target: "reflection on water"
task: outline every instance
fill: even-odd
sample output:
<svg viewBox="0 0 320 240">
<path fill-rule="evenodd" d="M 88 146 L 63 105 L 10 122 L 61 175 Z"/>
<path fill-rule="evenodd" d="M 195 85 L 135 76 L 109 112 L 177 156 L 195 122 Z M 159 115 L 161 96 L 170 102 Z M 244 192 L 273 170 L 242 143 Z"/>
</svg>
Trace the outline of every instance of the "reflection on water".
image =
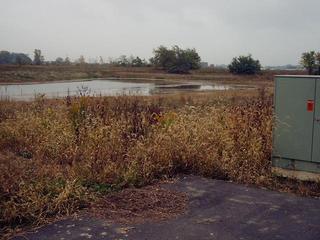
<svg viewBox="0 0 320 240">
<path fill-rule="evenodd" d="M 95 96 L 137 95 L 143 96 L 181 91 L 201 91 L 224 90 L 233 89 L 237 87 L 229 85 L 219 85 L 215 84 L 211 85 L 185 83 L 178 84 L 174 83 L 160 83 L 149 81 L 151 82 L 133 82 L 129 80 L 107 80 L 76 81 L 66 82 L 36 83 L 28 84 L 0 85 L 0 98 L 8 98 L 14 100 L 28 100 L 32 99 L 39 94 L 43 94 L 49 98 L 56 98 L 68 96 L 73 96 L 83 94 Z"/>
</svg>

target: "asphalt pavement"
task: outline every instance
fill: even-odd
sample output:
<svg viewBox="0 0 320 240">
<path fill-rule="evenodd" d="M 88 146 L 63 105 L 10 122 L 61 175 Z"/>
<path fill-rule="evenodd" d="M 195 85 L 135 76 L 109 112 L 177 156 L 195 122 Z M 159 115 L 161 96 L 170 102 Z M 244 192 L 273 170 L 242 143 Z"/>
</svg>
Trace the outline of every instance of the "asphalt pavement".
<svg viewBox="0 0 320 240">
<path fill-rule="evenodd" d="M 222 181 L 209 179 L 193 176 L 181 176 L 177 181 L 163 185 L 164 188 L 185 192 L 189 198 L 188 209 L 186 213 L 173 219 L 159 222 L 148 222 L 140 224 L 122 225 L 87 215 L 82 215 L 76 218 L 59 221 L 22 236 L 17 236 L 13 239 L 48 240 L 96 239 L 125 240 L 169 240 L 173 239 L 190 240 L 204 240 L 208 239 L 227 240 L 299 240 L 320 240 L 320 200 L 318 199 L 300 197 L 292 194 L 275 192 Z"/>
</svg>

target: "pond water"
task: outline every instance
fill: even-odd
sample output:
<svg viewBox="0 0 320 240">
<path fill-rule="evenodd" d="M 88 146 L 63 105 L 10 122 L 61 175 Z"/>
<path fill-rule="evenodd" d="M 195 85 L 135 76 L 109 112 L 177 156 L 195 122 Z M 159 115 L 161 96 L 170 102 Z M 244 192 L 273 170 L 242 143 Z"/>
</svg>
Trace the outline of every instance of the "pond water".
<svg viewBox="0 0 320 240">
<path fill-rule="evenodd" d="M 35 83 L 29 84 L 20 84 L 0 85 L 0 98 L 14 100 L 29 100 L 33 99 L 38 95 L 44 95 L 48 98 L 58 98 L 68 96 L 74 96 L 83 94 L 87 95 L 98 96 L 135 95 L 140 95 L 144 96 L 158 94 L 164 94 L 174 92 L 201 91 L 226 90 L 244 87 L 245 86 L 241 86 L 218 84 L 184 83 L 157 81 L 133 81 L 129 79 L 101 79 L 97 80 L 74 81 L 64 82 Z"/>
</svg>

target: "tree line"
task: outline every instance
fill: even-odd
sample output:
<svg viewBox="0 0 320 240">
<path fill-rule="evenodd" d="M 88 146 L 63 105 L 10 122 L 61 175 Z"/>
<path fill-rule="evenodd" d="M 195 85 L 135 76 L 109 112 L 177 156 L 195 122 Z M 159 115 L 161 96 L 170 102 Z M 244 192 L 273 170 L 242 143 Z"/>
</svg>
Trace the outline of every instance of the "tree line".
<svg viewBox="0 0 320 240">
<path fill-rule="evenodd" d="M 23 65 L 32 64 L 32 60 L 29 57 L 29 56 L 23 53 L 11 53 L 7 51 L 0 51 L 0 64 L 12 64 Z"/>
<path fill-rule="evenodd" d="M 189 48 L 183 49 L 176 45 L 170 48 L 164 46 L 160 46 L 153 50 L 153 56 L 148 60 L 141 58 L 138 56 L 129 56 L 123 55 L 115 59 L 110 59 L 106 62 L 101 56 L 91 64 L 96 64 L 113 66 L 132 67 L 153 67 L 167 71 L 169 73 L 185 74 L 193 70 L 199 69 L 201 66 L 201 58 L 195 48 Z M 68 57 L 64 58 L 60 57 L 53 61 L 46 61 L 40 49 L 35 49 L 33 59 L 30 58 L 27 54 L 21 53 L 11 53 L 7 51 L 0 51 L 0 64 L 10 64 L 25 65 L 29 64 L 38 65 L 71 65 L 69 64 L 78 65 L 83 65 L 88 63 L 83 55 L 73 61 Z M 255 74 L 261 70 L 261 66 L 258 60 L 254 60 L 251 55 L 246 56 L 241 56 L 233 59 L 232 63 L 229 66 L 230 72 L 237 74 Z"/>
<path fill-rule="evenodd" d="M 129 56 L 123 55 L 115 59 L 110 59 L 106 63 L 101 56 L 91 64 L 95 64 L 128 67 L 153 67 L 161 69 L 171 73 L 184 74 L 201 67 L 201 58 L 196 49 L 192 48 L 183 49 L 176 45 L 168 49 L 166 46 L 160 46 L 153 50 L 153 56 L 148 60 L 141 58 L 138 56 Z M 79 65 L 88 64 L 84 56 L 82 55 L 73 61 L 68 57 L 65 58 L 59 57 L 54 61 L 46 61 L 40 49 L 35 49 L 33 59 L 30 58 L 27 54 L 21 53 L 16 53 L 5 51 L 0 51 L 0 64 L 9 64 L 26 65 L 30 64 L 39 65 L 47 64 L 58 65 L 64 65 L 75 64 Z M 228 67 L 230 73 L 237 74 L 256 74 L 260 72 L 262 68 L 259 60 L 255 59 L 250 55 L 234 57 Z M 300 64 L 307 70 L 309 74 L 320 74 L 320 52 L 310 51 L 302 54 Z"/>
<path fill-rule="evenodd" d="M 27 54 L 23 53 L 17 53 L 6 51 L 0 51 L 0 64 L 6 64 L 25 65 L 29 65 L 33 64 L 36 65 L 40 65 L 44 63 L 44 58 L 41 53 L 41 50 L 37 49 L 35 49 L 34 52 L 34 59 L 32 60 Z"/>
</svg>

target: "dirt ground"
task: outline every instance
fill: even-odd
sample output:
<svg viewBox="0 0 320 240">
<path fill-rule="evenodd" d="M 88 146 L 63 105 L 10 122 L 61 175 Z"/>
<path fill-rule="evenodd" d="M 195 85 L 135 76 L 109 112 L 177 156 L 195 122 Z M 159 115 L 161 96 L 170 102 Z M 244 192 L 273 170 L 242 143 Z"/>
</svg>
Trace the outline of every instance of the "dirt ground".
<svg viewBox="0 0 320 240">
<path fill-rule="evenodd" d="M 109 194 L 96 204 L 92 205 L 90 211 L 93 215 L 107 220 L 111 220 L 118 223 L 125 223 L 129 224 L 136 223 L 141 223 L 146 221 L 159 221 L 169 219 L 185 213 L 187 206 L 187 197 L 185 193 L 169 190 L 157 185 L 153 185 L 142 188 L 131 188 L 122 190 L 122 191 Z"/>
</svg>

